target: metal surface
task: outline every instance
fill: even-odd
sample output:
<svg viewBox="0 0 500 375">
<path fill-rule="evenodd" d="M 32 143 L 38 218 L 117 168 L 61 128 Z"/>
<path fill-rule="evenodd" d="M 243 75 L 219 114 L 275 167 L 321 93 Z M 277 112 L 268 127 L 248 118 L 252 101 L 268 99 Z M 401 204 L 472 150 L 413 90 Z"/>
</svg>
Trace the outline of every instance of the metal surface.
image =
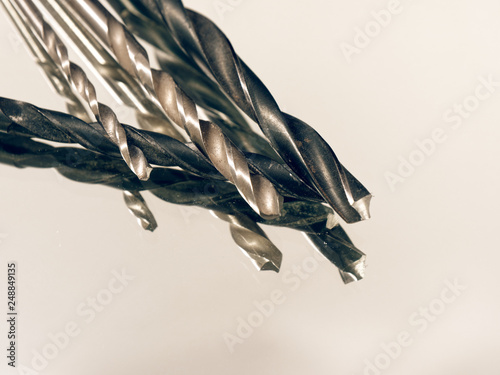
<svg viewBox="0 0 500 375">
<path fill-rule="evenodd" d="M 74 183 L 54 169 L 21 168 L 0 164 L 0 234 L 2 301 L 6 301 L 7 262 L 16 261 L 19 272 L 18 368 L 2 365 L 1 375 L 17 375 L 21 372 L 54 375 L 122 374 L 214 374 L 223 375 L 288 374 L 390 375 L 497 374 L 500 304 L 494 296 L 500 283 L 498 241 L 500 137 L 500 30 L 498 1 L 352 2 L 342 0 L 309 2 L 291 1 L 185 0 L 184 5 L 210 18 L 228 35 L 236 51 L 271 91 L 281 109 L 311 124 L 330 144 L 342 163 L 373 192 L 372 219 L 353 225 L 342 225 L 356 246 L 368 255 L 365 279 L 344 286 L 332 264 L 314 250 L 300 231 L 261 225 L 267 236 L 284 253 L 280 272 L 258 272 L 232 241 L 228 225 L 197 206 L 170 204 L 140 190 L 159 225 L 153 233 L 139 227 L 123 203 L 122 191 L 89 182 L 105 177 L 92 168 L 86 175 L 89 183 Z M 51 91 L 5 14 L 0 8 L 1 96 L 20 100 L 66 113 L 65 101 Z M 114 273 L 128 277 L 107 306 L 89 307 L 87 298 L 105 297 Z M 189 202 L 188 185 L 203 192 L 203 185 L 191 180 L 163 187 L 164 196 Z M 69 54 L 90 76 L 101 100 L 115 109 L 113 98 L 77 55 Z M 213 178 L 210 187 L 231 188 L 235 197 L 246 206 L 233 185 Z M 114 146 L 113 158 L 127 174 L 135 178 Z M 64 341 L 65 326 L 76 322 L 78 335 Z M 366 31 L 379 32 L 365 48 L 358 45 Z M 134 125 L 133 113 L 117 111 L 122 122 Z M 41 364 L 43 353 L 52 354 L 45 369 L 33 368 L 32 363 Z M 69 344 L 55 356 L 53 337 Z M 76 311 L 79 305 L 96 318 L 90 322 Z M 84 171 L 67 168 L 64 173 L 82 179 Z M 358 48 L 347 61 L 343 46 Z M 5 318 L 0 321 L 0 332 L 10 331 Z M 285 198 L 282 217 L 291 218 Z M 30 157 L 34 161 L 45 158 L 39 152 Z M 466 113 L 466 118 L 455 112 L 455 105 Z M 197 195 L 199 201 L 209 202 L 210 197 Z"/>
<path fill-rule="evenodd" d="M 197 12 L 185 9 L 180 0 L 139 0 L 138 3 L 163 20 L 183 50 L 191 56 L 207 74 L 213 76 L 223 89 L 248 116 L 257 122 L 275 149 L 286 163 L 304 180 L 316 187 L 318 191 L 345 221 L 351 223 L 370 218 L 369 208 L 371 195 L 358 181 L 354 182 L 352 174 L 349 178 L 346 170 L 339 161 L 331 148 L 313 128 L 296 118 L 282 111 L 266 87 L 247 65 L 237 55 L 228 39 L 214 23 Z M 92 0 L 80 0 L 88 3 Z"/>
<path fill-rule="evenodd" d="M 153 169 L 149 181 L 141 181 L 128 171 L 122 161 L 84 150 L 67 147 L 57 148 L 22 137 L 0 133 L 0 162 L 18 167 L 54 168 L 62 175 L 74 181 L 95 184 L 103 184 L 123 190 L 127 206 L 139 220 L 143 228 L 152 231 L 157 227 L 156 220 L 139 192 L 147 190 L 166 202 L 185 205 L 195 205 L 209 209 L 214 216 L 230 224 L 230 232 L 234 241 L 249 258 L 258 270 L 266 270 L 279 271 L 282 259 L 282 254 L 257 223 L 291 228 L 304 232 L 314 246 L 338 268 L 344 283 L 359 280 L 364 276 L 365 255 L 357 249 L 337 222 L 330 227 L 325 224 L 333 214 L 330 209 L 319 203 L 290 200 L 284 204 L 283 215 L 274 220 L 263 220 L 250 209 L 238 194 L 233 185 L 220 181 L 212 181 L 193 176 L 185 172 L 165 169 Z"/>
<path fill-rule="evenodd" d="M 148 163 L 141 150 L 133 146 L 129 147 L 125 132 L 111 108 L 101 103 L 97 100 L 96 91 L 92 83 L 90 82 L 85 73 L 79 66 L 71 62 L 68 58 L 68 52 L 66 47 L 52 29 L 45 21 L 42 15 L 30 0 L 16 0 L 20 10 L 28 23 L 32 25 L 37 34 L 43 42 L 48 53 L 64 74 L 66 79 L 87 103 L 96 119 L 105 130 L 108 137 L 119 149 L 122 157 L 136 175 L 143 180 L 148 178 L 151 168 Z"/>
<path fill-rule="evenodd" d="M 66 143 L 77 143 L 90 150 L 116 157 L 120 154 L 118 148 L 108 138 L 102 127 L 95 123 L 89 124 L 73 116 L 64 113 L 43 109 L 24 102 L 0 97 L 0 130 L 22 135 L 33 136 L 52 141 Z M 196 175 L 225 181 L 225 177 L 221 175 L 201 152 L 190 144 L 185 144 L 162 134 L 137 129 L 127 125 L 122 125 L 127 135 L 130 144 L 142 150 L 145 156 L 154 164 L 161 166 L 177 166 Z M 295 177 L 293 173 L 283 165 L 261 155 L 247 154 L 247 159 L 251 162 L 252 168 L 258 171 L 272 181 L 281 194 L 296 198 L 315 201 L 321 201 L 321 197 Z"/>
<path fill-rule="evenodd" d="M 266 155 L 278 161 L 280 158 L 263 137 L 253 131 L 248 122 L 228 97 L 223 93 L 218 84 L 205 75 L 198 67 L 191 57 L 184 53 L 172 36 L 169 30 L 160 22 L 149 15 L 146 9 L 137 2 L 115 0 L 107 2 L 116 12 L 130 31 L 151 45 L 156 47 L 154 53 L 162 70 L 170 74 L 184 91 L 201 107 L 207 117 L 221 127 L 227 136 L 244 151 Z M 60 1 L 61 5 L 66 2 Z"/>
<path fill-rule="evenodd" d="M 268 179 L 251 171 L 249 164 L 244 155 L 216 124 L 199 119 L 196 104 L 176 83 L 170 75 L 162 71 L 151 68 L 147 52 L 139 43 L 131 33 L 100 4 L 96 2 L 82 2 L 74 1 L 67 4 L 78 12 L 99 37 L 113 52 L 118 61 L 130 74 L 135 76 L 150 96 L 159 101 L 165 112 L 172 121 L 186 131 L 193 142 L 210 160 L 220 173 L 228 180 L 235 184 L 241 194 L 251 207 L 260 215 L 265 218 L 273 218 L 280 215 L 282 204 L 282 198 Z"/>
<path fill-rule="evenodd" d="M 176 127 L 166 117 L 162 109 L 147 97 L 135 79 L 126 72 L 103 46 L 74 18 L 70 12 L 66 12 L 64 8 L 53 1 L 38 2 L 41 10 L 45 10 L 50 16 L 53 24 L 58 26 L 64 36 L 69 39 L 74 50 L 84 58 L 85 65 L 103 81 L 107 89 L 118 102 L 134 109 L 139 126 L 144 129 L 165 134 L 181 141 L 185 141 L 185 137 L 178 132 Z"/>
<path fill-rule="evenodd" d="M 35 62 L 42 68 L 41 70 L 46 76 L 48 81 L 56 93 L 62 96 L 66 101 L 66 107 L 69 113 L 87 122 L 91 121 L 87 111 L 77 96 L 73 92 L 69 83 L 62 72 L 55 63 L 35 34 L 31 26 L 27 23 L 27 19 L 22 17 L 11 3 L 7 0 L 2 0 L 1 2 L 7 14 L 23 39 Z"/>
<path fill-rule="evenodd" d="M 123 193 L 125 203 L 132 215 L 136 217 L 138 222 L 145 230 L 154 231 L 158 226 L 153 214 L 144 199 L 138 191 L 132 190 L 125 190 Z"/>
<path fill-rule="evenodd" d="M 32 29 L 23 19 L 9 1 L 2 1 L 5 10 L 23 38 L 26 46 L 32 54 L 34 59 L 41 68 L 56 93 L 66 99 L 66 107 L 69 113 L 86 122 L 91 122 L 90 117 L 82 103 L 74 94 L 69 83 L 65 78 L 63 74 L 54 61 L 47 53 L 37 37 L 33 34 Z M 125 202 L 131 213 L 136 217 L 138 222 L 144 229 L 152 231 L 158 227 L 155 219 L 144 200 L 138 191 L 132 191 L 124 190 L 123 194 Z M 162 120 L 156 117 L 154 123 L 161 126 L 161 130 L 169 130 L 165 133 L 175 137 L 177 134 L 174 129 L 167 128 Z M 99 46 L 93 45 L 92 50 L 97 51 Z M 106 51 L 101 51 L 99 58 L 104 56 Z M 114 68 L 120 73 L 118 64 Z M 97 57 L 93 62 L 97 64 Z M 116 85 L 113 87 L 120 87 L 120 85 Z M 124 94 L 123 90 L 119 92 Z M 134 94 L 128 90 L 129 93 Z"/>
</svg>

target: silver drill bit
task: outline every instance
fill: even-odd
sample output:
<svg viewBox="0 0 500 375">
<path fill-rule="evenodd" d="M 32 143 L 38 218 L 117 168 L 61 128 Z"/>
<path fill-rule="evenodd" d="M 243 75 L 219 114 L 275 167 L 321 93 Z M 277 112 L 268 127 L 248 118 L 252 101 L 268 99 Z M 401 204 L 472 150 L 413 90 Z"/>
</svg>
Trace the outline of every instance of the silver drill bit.
<svg viewBox="0 0 500 375">
<path fill-rule="evenodd" d="M 74 93 L 63 74 L 54 62 L 36 36 L 31 28 L 19 14 L 8 0 L 1 0 L 3 6 L 7 14 L 23 39 L 25 45 L 28 49 L 36 63 L 42 68 L 42 71 L 56 93 L 63 97 L 66 101 L 66 107 L 69 113 L 77 117 L 86 122 L 91 122 L 89 114 L 79 99 Z"/>
<path fill-rule="evenodd" d="M 125 190 L 123 193 L 124 200 L 129 210 L 137 219 L 139 224 L 146 230 L 150 231 L 154 231 L 157 227 L 157 223 L 153 215 L 142 196 L 141 196 L 140 192 L 136 191 Z"/>
<path fill-rule="evenodd" d="M 101 155 L 97 155 L 85 150 L 65 147 L 58 148 L 21 137 L 0 133 L 0 162 L 13 165 L 19 168 L 31 167 L 44 168 L 54 168 L 62 175 L 75 181 L 96 184 L 104 184 L 124 190 L 124 197 L 130 210 L 139 211 L 134 213 L 144 228 L 153 231 L 158 225 L 138 191 L 146 189 L 162 200 L 179 204 L 205 201 L 199 195 L 193 192 L 193 187 L 206 186 L 212 182 L 191 176 L 184 171 L 162 170 L 153 171 L 150 180 L 141 183 L 123 167 L 123 162 Z M 236 208 L 237 206 L 248 212 L 253 213 L 239 196 L 233 185 L 219 180 L 220 190 L 205 194 L 210 196 L 205 198 L 215 217 L 229 223 L 232 237 L 238 246 L 259 271 L 268 270 L 279 272 L 282 254 L 270 240 L 255 221 Z M 222 194 L 228 197 L 221 196 L 219 203 L 216 198 Z M 239 199 L 242 204 L 236 203 Z M 228 185 L 224 190 L 223 185 Z"/>
<path fill-rule="evenodd" d="M 220 88 L 218 84 L 204 74 L 197 65 L 178 45 L 165 25 L 147 11 L 147 9 L 138 2 L 116 0 L 112 1 L 105 2 L 111 6 L 130 31 L 155 48 L 154 53 L 162 70 L 170 74 L 183 89 L 196 103 L 202 109 L 207 117 L 221 127 L 226 135 L 240 148 L 245 151 L 265 155 L 279 161 L 280 158 L 265 139 L 253 129 L 234 104 Z M 59 0 L 62 5 L 65 1 Z"/>
<path fill-rule="evenodd" d="M 30 25 L 26 25 L 23 19 L 17 12 L 15 8 L 7 0 L 1 0 L 4 8 L 23 38 L 26 45 L 32 54 L 35 60 L 40 66 L 54 89 L 58 94 L 66 99 L 68 112 L 85 121 L 90 123 L 90 117 L 81 102 L 74 94 L 68 82 L 46 51 L 32 31 Z M 129 210 L 136 218 L 138 222 L 144 229 L 152 231 L 157 227 L 155 219 L 144 200 L 138 191 L 129 191 L 125 190 L 123 193 L 125 202 Z"/>
<path fill-rule="evenodd" d="M 0 130 L 26 136 L 34 136 L 51 141 L 67 143 L 77 143 L 92 151 L 105 154 L 113 157 L 120 156 L 118 148 L 108 137 L 103 128 L 98 124 L 90 124 L 70 115 L 37 107 L 29 103 L 0 97 Z M 199 150 L 191 144 L 185 144 L 165 135 L 137 129 L 128 125 L 122 124 L 130 144 L 142 150 L 147 159 L 154 164 L 165 167 L 177 166 L 196 175 L 207 178 L 221 180 L 226 180 Z M 286 166 L 264 156 L 255 154 L 247 154 L 252 166 L 274 184 L 281 194 L 292 198 L 320 202 L 322 198 L 299 179 Z"/>
<path fill-rule="evenodd" d="M 280 215 L 282 204 L 282 198 L 268 179 L 251 171 L 249 164 L 244 155 L 225 135 L 219 127 L 213 123 L 199 119 L 196 104 L 176 83 L 170 75 L 164 72 L 151 68 L 146 50 L 139 43 L 131 33 L 103 7 L 98 2 L 82 0 L 69 2 L 68 5 L 78 12 L 96 34 L 113 52 L 119 63 L 132 75 L 136 76 L 139 81 L 149 95 L 159 101 L 166 113 L 173 122 L 186 130 L 191 139 L 197 146 L 210 160 L 220 173 L 229 181 L 234 183 L 241 195 L 258 214 L 265 218 L 273 218 Z"/>
<path fill-rule="evenodd" d="M 232 215 L 212 210 L 211 213 L 216 217 L 229 223 L 231 235 L 235 242 L 240 248 L 251 260 L 257 269 L 261 271 L 268 270 L 279 272 L 282 260 L 282 254 L 274 244 L 269 239 L 261 228 L 252 220 L 246 216 L 236 213 Z"/>
<path fill-rule="evenodd" d="M 145 95 L 143 90 L 133 77 L 128 74 L 116 61 L 106 49 L 73 15 L 54 1 L 44 1 L 37 4 L 50 15 L 51 19 L 62 31 L 62 36 L 69 39 L 73 48 L 84 60 L 88 68 L 93 71 L 116 100 L 134 109 L 140 127 L 149 130 L 165 134 L 182 141 L 186 140 L 168 119 L 161 108 L 156 105 L 150 98 Z"/>
<path fill-rule="evenodd" d="M 184 8 L 181 0 L 136 0 L 164 22 L 180 45 L 198 64 L 203 71 L 219 83 L 222 88 L 247 115 L 257 122 L 275 149 L 286 163 L 305 181 L 313 185 L 324 198 L 347 223 L 356 222 L 370 217 L 369 206 L 371 195 L 341 164 L 331 148 L 313 128 L 296 118 L 281 111 L 268 89 L 246 64 L 239 58 L 228 39 L 214 23 L 199 13 Z M 88 2 L 91 0 L 79 0 Z"/>
<path fill-rule="evenodd" d="M 232 233 L 241 248 L 258 268 L 273 269 L 279 263 L 280 255 L 259 228 L 256 222 L 262 222 L 267 225 L 290 228 L 301 231 L 325 257 L 337 267 L 345 283 L 359 280 L 364 276 L 365 255 L 356 248 L 338 222 L 330 229 L 324 224 L 332 214 L 332 210 L 319 202 L 309 202 L 297 200 L 285 202 L 282 215 L 277 219 L 265 221 L 253 212 L 240 196 L 234 186 L 224 181 L 211 180 L 197 177 L 184 171 L 168 169 L 155 169 L 148 181 L 139 181 L 121 160 L 93 153 L 80 148 L 66 147 L 58 148 L 23 137 L 0 133 L 0 162 L 18 167 L 54 168 L 63 176 L 77 182 L 93 184 L 101 184 L 122 190 L 135 191 L 148 190 L 163 201 L 176 204 L 202 207 L 217 212 L 217 215 L 226 215 L 225 220 L 233 223 Z"/>
<path fill-rule="evenodd" d="M 136 147 L 128 145 L 125 131 L 118 121 L 114 112 L 107 106 L 101 103 L 97 100 L 96 91 L 94 85 L 90 82 L 85 73 L 79 66 L 71 62 L 68 58 L 68 52 L 66 47 L 52 29 L 45 21 L 42 15 L 30 0 L 15 0 L 21 11 L 33 28 L 44 44 L 48 53 L 64 74 L 66 78 L 71 85 L 86 101 L 97 120 L 105 130 L 109 137 L 119 148 L 122 157 L 132 171 L 142 180 L 148 180 L 151 168 L 141 150 Z"/>
</svg>

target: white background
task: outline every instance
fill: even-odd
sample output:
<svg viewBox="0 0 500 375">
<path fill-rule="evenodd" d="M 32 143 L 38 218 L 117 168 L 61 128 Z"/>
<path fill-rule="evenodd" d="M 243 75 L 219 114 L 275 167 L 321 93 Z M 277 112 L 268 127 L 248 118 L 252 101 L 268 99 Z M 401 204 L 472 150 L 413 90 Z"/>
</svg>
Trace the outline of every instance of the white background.
<svg viewBox="0 0 500 375">
<path fill-rule="evenodd" d="M 153 234 L 143 231 L 127 211 L 120 191 L 105 187 L 79 184 L 46 169 L 18 169 L 0 164 L 0 303 L 6 311 L 6 262 L 18 262 L 18 363 L 30 367 L 33 356 L 51 342 L 47 335 L 62 331 L 73 320 L 81 331 L 40 373 L 45 374 L 284 374 L 377 374 L 365 366 L 378 360 L 384 374 L 498 374 L 499 323 L 498 228 L 500 86 L 469 115 L 455 131 L 442 116 L 475 93 L 481 77 L 500 81 L 500 3 L 491 0 L 401 1 L 398 14 L 349 62 L 341 50 L 342 43 L 354 44 L 355 34 L 373 19 L 371 12 L 387 9 L 389 1 L 234 1 L 223 15 L 214 6 L 228 1 L 191 0 L 184 3 L 215 21 L 229 37 L 238 53 L 266 84 L 284 110 L 310 123 L 331 145 L 341 160 L 373 193 L 372 220 L 344 227 L 354 242 L 367 256 L 366 279 L 344 286 L 335 267 L 325 261 L 298 283 L 287 282 L 287 276 L 314 252 L 301 233 L 281 228 L 266 228 L 266 232 L 285 256 L 280 274 L 255 271 L 231 239 L 227 225 L 200 209 L 181 208 L 144 194 L 160 226 Z M 63 100 L 50 89 L 3 13 L 0 17 L 0 96 L 24 100 L 45 108 L 64 110 Z M 387 172 L 398 173 L 399 157 L 406 159 L 417 149 L 415 142 L 429 137 L 436 128 L 443 129 L 447 139 L 392 191 L 386 179 Z M 282 292 L 284 300 L 231 354 L 223 334 L 237 334 L 238 323 L 257 310 L 254 303 L 269 299 L 274 289 Z M 90 324 L 77 311 L 77 307 L 106 288 L 114 270 L 124 270 L 135 277 Z M 448 280 L 467 287 L 423 328 L 409 318 L 439 300 Z M 383 345 L 393 342 L 406 330 L 412 342 L 386 364 Z M 0 348 L 7 346 L 6 314 L 0 322 Z M 16 374 L 1 357 L 1 374 Z M 110 104 L 112 98 L 99 86 L 98 96 Z"/>
</svg>

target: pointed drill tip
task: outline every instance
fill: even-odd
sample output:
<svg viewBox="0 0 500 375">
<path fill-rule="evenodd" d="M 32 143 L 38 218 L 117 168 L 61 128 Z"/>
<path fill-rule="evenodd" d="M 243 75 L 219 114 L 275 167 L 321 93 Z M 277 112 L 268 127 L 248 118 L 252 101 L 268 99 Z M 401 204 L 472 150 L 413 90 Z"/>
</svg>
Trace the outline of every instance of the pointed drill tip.
<svg viewBox="0 0 500 375">
<path fill-rule="evenodd" d="M 157 229 L 157 225 L 156 221 L 153 222 L 139 219 L 139 221 L 142 227 L 146 230 L 152 232 L 156 229 Z"/>
<path fill-rule="evenodd" d="M 365 263 L 366 257 L 364 256 L 357 261 L 349 265 L 349 266 L 342 270 L 338 269 L 344 284 L 347 284 L 353 282 L 358 281 L 364 278 L 366 265 Z"/>
<path fill-rule="evenodd" d="M 353 203 L 352 206 L 359 214 L 361 218 L 361 220 L 366 220 L 370 218 L 371 217 L 370 212 L 370 204 L 372 197 L 371 193 Z"/>
<path fill-rule="evenodd" d="M 280 251 L 276 249 L 277 251 L 274 252 L 271 256 L 272 257 L 261 257 L 261 258 L 257 267 L 260 271 L 273 271 L 277 273 L 279 273 L 283 257 L 281 252 Z"/>
<path fill-rule="evenodd" d="M 279 273 L 280 268 L 280 264 L 276 264 L 271 261 L 267 261 L 269 262 L 264 263 L 260 269 L 260 271 L 273 271 L 277 273 Z"/>
</svg>

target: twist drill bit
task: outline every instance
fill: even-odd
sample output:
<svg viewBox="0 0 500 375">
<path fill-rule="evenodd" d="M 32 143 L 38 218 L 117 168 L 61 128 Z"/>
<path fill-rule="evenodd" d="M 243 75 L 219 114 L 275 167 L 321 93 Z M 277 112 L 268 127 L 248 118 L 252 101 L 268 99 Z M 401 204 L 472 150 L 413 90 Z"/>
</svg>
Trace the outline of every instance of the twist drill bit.
<svg viewBox="0 0 500 375">
<path fill-rule="evenodd" d="M 68 52 L 66 47 L 53 30 L 45 21 L 42 15 L 30 0 L 15 0 L 24 16 L 33 26 L 36 33 L 44 44 L 48 53 L 64 74 L 67 80 L 72 86 L 88 104 L 97 121 L 105 130 L 110 140 L 119 147 L 120 153 L 124 160 L 131 169 L 139 178 L 144 180 L 148 179 L 151 169 L 142 151 L 136 147 L 128 145 L 126 133 L 111 108 L 99 102 L 98 102 L 95 88 L 81 68 L 68 59 Z"/>
<path fill-rule="evenodd" d="M 256 222 L 263 222 L 262 218 L 254 213 L 236 191 L 235 187 L 227 182 L 203 179 L 178 170 L 160 169 L 153 170 L 149 181 L 140 181 L 130 171 L 122 161 L 102 155 L 97 155 L 85 150 L 68 147 L 58 148 L 24 138 L 0 133 L 0 162 L 18 167 L 55 168 L 61 175 L 74 181 L 93 184 L 104 184 L 114 188 L 135 191 L 147 190 L 166 202 L 184 205 L 196 205 L 216 212 L 216 216 L 226 216 L 225 220 L 235 224 L 233 235 L 240 240 L 239 244 L 256 265 L 260 264 L 264 269 L 272 269 L 280 263 L 281 255 L 272 248 L 266 236 L 262 238 L 260 228 L 256 229 Z M 279 218 L 263 221 L 267 225 L 292 228 L 303 232 L 313 245 L 329 260 L 337 267 L 345 283 L 361 279 L 364 271 L 365 255 L 355 247 L 345 232 L 338 223 L 331 229 L 326 228 L 324 224 L 332 215 L 331 209 L 319 203 L 291 200 L 284 203 L 283 214 Z M 258 243 L 265 248 L 253 246 Z"/>
<path fill-rule="evenodd" d="M 198 64 L 203 71 L 213 77 L 233 101 L 251 118 L 256 121 L 272 145 L 286 163 L 305 181 L 313 185 L 324 198 L 346 222 L 351 223 L 369 218 L 369 204 L 372 196 L 341 164 L 331 148 L 313 128 L 296 118 L 282 111 L 267 88 L 249 67 L 239 58 L 228 39 L 214 23 L 202 15 L 184 7 L 181 0 L 138 0 L 139 4 L 164 22 L 180 45 Z M 91 0 L 79 0 L 88 2 Z"/>
<path fill-rule="evenodd" d="M 210 160 L 219 172 L 229 181 L 234 183 L 240 193 L 252 208 L 260 215 L 265 218 L 272 218 L 280 215 L 282 203 L 282 198 L 269 180 L 259 174 L 253 173 L 245 156 L 236 146 L 222 131 L 220 127 L 211 122 L 199 119 L 196 103 L 180 88 L 169 74 L 151 68 L 148 55 L 146 51 L 129 31 L 100 4 L 93 1 L 74 1 L 67 4 L 75 10 L 78 10 L 90 27 L 94 30 L 96 34 L 111 50 L 119 62 L 130 74 L 135 76 L 150 96 L 157 99 L 171 120 L 186 131 L 193 142 Z"/>
<path fill-rule="evenodd" d="M 103 128 L 98 124 L 88 124 L 73 116 L 59 112 L 39 108 L 29 103 L 0 97 L 0 131 L 31 137 L 37 137 L 51 141 L 65 143 L 78 143 L 89 150 L 115 157 L 120 155 L 116 145 L 107 136 Z M 135 147 L 139 148 L 152 163 L 161 166 L 177 166 L 198 176 L 220 180 L 226 179 L 213 166 L 198 149 L 162 134 L 136 129 L 127 125 L 122 125 L 130 144 Z M 283 165 L 261 155 L 247 154 L 247 159 L 255 170 L 264 175 L 269 180 L 273 182 L 281 194 L 292 197 L 315 201 L 321 201 L 321 197 L 307 186 Z"/>
<path fill-rule="evenodd" d="M 101 183 L 122 189 L 126 188 L 124 195 L 129 210 L 138 210 L 147 212 L 134 212 L 134 216 L 142 219 L 141 224 L 146 230 L 154 230 L 157 225 L 153 216 L 137 189 L 147 189 L 168 202 L 180 203 L 201 201 L 196 197 L 192 197 L 193 186 L 188 184 L 178 189 L 180 183 L 192 181 L 206 185 L 206 181 L 191 177 L 180 171 L 158 170 L 152 171 L 151 178 L 147 183 L 139 181 L 118 163 L 103 156 L 96 157 L 87 151 L 79 149 L 63 148 L 59 149 L 51 146 L 5 134 L 0 134 L 0 162 L 13 165 L 19 168 L 28 166 L 42 168 L 56 168 L 62 175 L 75 181 L 91 183 Z M 220 186 L 216 193 L 225 195 L 217 201 L 207 197 L 205 201 L 210 203 L 211 212 L 218 218 L 230 224 L 230 231 L 235 242 L 242 251 L 248 256 L 259 271 L 268 270 L 279 272 L 282 258 L 282 254 L 270 240 L 256 222 L 244 214 L 246 203 L 240 199 L 240 204 L 233 202 L 239 199 L 239 194 L 234 191 L 234 186 L 224 182 L 219 183 L 227 186 Z M 175 185 L 167 191 L 162 186 Z M 236 209 L 236 206 L 241 206 L 242 210 Z M 168 194 L 175 190 L 175 194 Z M 184 191 L 184 197 L 180 194 Z"/>
<path fill-rule="evenodd" d="M 231 215 L 213 210 L 210 212 L 216 217 L 229 223 L 231 235 L 234 241 L 251 260 L 259 270 L 271 270 L 278 272 L 281 265 L 282 258 L 282 254 L 268 238 L 262 229 L 252 220 L 247 216 L 236 214 Z"/>
<path fill-rule="evenodd" d="M 2 4 L 7 14 L 23 39 L 26 46 L 32 55 L 37 64 L 41 67 L 51 86 L 58 94 L 66 99 L 66 107 L 69 113 L 87 122 L 91 121 L 89 116 L 85 108 L 78 98 L 74 94 L 66 79 L 63 74 L 46 51 L 40 42 L 34 34 L 31 28 L 19 14 L 8 0 L 1 0 Z"/>
<path fill-rule="evenodd" d="M 135 109 L 136 117 L 141 128 L 165 134 L 181 141 L 186 140 L 170 122 L 161 108 L 148 98 L 134 78 L 129 75 L 87 29 L 83 27 L 71 14 L 54 2 L 39 2 L 40 9 L 44 10 L 51 16 L 54 23 L 59 26 L 63 33 L 71 42 L 75 51 L 84 58 L 84 62 L 97 76 L 101 78 L 109 92 L 119 101 L 127 106 Z"/>
<path fill-rule="evenodd" d="M 339 224 L 330 229 L 326 229 L 321 225 L 319 229 L 315 224 L 303 229 L 307 238 L 314 247 L 319 251 L 338 268 L 341 278 L 345 284 L 355 281 L 358 281 L 364 278 L 366 255 L 354 246 L 347 234 Z"/>
<path fill-rule="evenodd" d="M 157 227 L 157 223 L 152 212 L 151 212 L 144 199 L 138 191 L 125 190 L 123 193 L 124 200 L 129 210 L 137 219 L 140 225 L 146 230 L 150 231 L 154 231 Z"/>
<path fill-rule="evenodd" d="M 279 161 L 279 157 L 262 136 L 254 132 L 240 112 L 221 90 L 218 84 L 205 75 L 198 67 L 191 57 L 184 53 L 173 38 L 162 22 L 156 19 L 150 14 L 146 15 L 147 10 L 136 2 L 108 0 L 106 3 L 110 5 L 121 18 L 130 31 L 156 48 L 155 53 L 161 69 L 170 74 L 183 89 L 205 112 L 208 119 L 219 125 L 230 139 L 244 151 L 262 154 Z M 64 1 L 59 0 L 62 6 Z"/>
<path fill-rule="evenodd" d="M 4 8 L 17 29 L 23 38 L 27 47 L 32 54 L 36 62 L 41 66 L 43 71 L 54 89 L 58 94 L 66 99 L 66 105 L 68 112 L 85 121 L 90 123 L 90 117 L 82 104 L 74 94 L 68 82 L 63 75 L 34 34 L 29 26 L 24 21 L 17 12 L 15 8 L 7 0 L 1 0 Z M 157 228 L 157 224 L 153 215 L 146 203 L 138 191 L 132 191 L 124 190 L 123 194 L 125 202 L 130 212 L 136 217 L 139 224 L 146 230 L 153 231 Z"/>
</svg>

